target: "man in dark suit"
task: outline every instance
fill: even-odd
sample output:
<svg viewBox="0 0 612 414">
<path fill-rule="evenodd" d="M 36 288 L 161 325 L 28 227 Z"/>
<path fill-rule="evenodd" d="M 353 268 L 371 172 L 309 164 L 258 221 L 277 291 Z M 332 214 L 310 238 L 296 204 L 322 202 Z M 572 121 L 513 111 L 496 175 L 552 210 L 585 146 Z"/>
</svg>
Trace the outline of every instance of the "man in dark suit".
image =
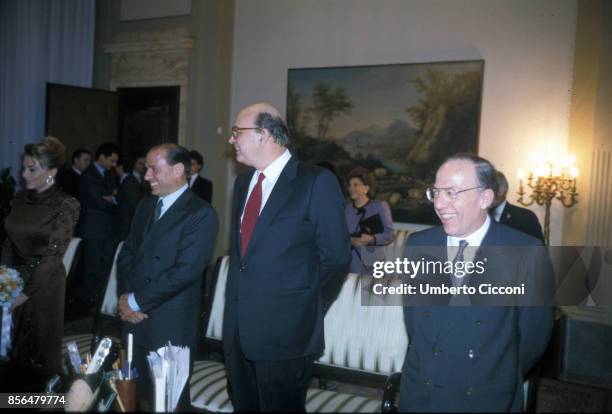
<svg viewBox="0 0 612 414">
<path fill-rule="evenodd" d="M 190 168 L 189 187 L 195 194 L 209 203 L 212 203 L 213 189 L 213 183 L 209 180 L 199 175 L 203 165 L 203 156 L 198 152 L 194 150 L 189 152 L 190 160 Z"/>
<path fill-rule="evenodd" d="M 117 207 L 115 196 L 116 192 L 114 175 L 110 169 L 115 168 L 119 155 L 119 149 L 112 143 L 104 143 L 97 149 L 95 161 L 83 173 L 80 181 L 81 213 L 79 225 L 80 235 L 83 240 L 83 252 L 81 292 L 81 299 L 90 307 L 96 307 L 100 298 L 112 264 L 116 238 L 113 232 L 113 215 Z"/>
<path fill-rule="evenodd" d="M 404 317 L 410 343 L 405 356 L 400 388 L 400 411 L 423 412 L 476 412 L 480 411 L 495 412 L 523 411 L 523 384 L 529 372 L 546 348 L 552 330 L 553 311 L 551 306 L 474 306 L 505 300 L 500 296 L 456 294 L 443 296 L 423 295 L 419 304 L 404 307 Z M 550 270 L 550 264 L 542 253 L 541 241 L 490 220 L 488 210 L 496 192 L 496 171 L 490 162 L 472 154 L 458 154 L 448 159 L 437 171 L 434 187 L 428 190 L 428 197 L 433 201 L 435 211 L 442 222 L 441 226 L 415 233 L 407 241 L 407 251 L 412 251 L 418 261 L 422 255 L 413 251 L 440 249 L 441 261 L 484 263 L 485 273 L 465 277 L 457 272 L 453 275 L 446 275 L 445 284 L 459 289 L 479 286 L 497 280 L 512 285 L 518 280 L 527 281 L 531 293 L 542 297 L 541 302 L 531 301 L 532 305 L 545 305 L 546 293 L 531 290 L 532 285 L 539 285 L 538 279 Z M 431 284 L 439 283 L 443 275 L 424 275 Z"/>
<path fill-rule="evenodd" d="M 62 171 L 58 175 L 58 182 L 63 191 L 71 195 L 75 198 L 80 201 L 80 178 L 82 174 L 91 164 L 91 151 L 82 148 L 75 151 L 72 156 L 71 167 Z"/>
<path fill-rule="evenodd" d="M 134 159 L 131 173 L 124 173 L 119 180 L 118 205 L 118 215 L 117 234 L 119 240 L 124 240 L 127 236 L 131 222 L 136 210 L 138 204 L 145 194 L 144 177 L 146 170 L 144 154 L 137 154 Z"/>
<path fill-rule="evenodd" d="M 504 174 L 498 171 L 497 173 L 498 191 L 495 199 L 490 211 L 491 215 L 495 221 L 506 225 L 519 231 L 530 235 L 540 240 L 544 243 L 544 239 L 541 226 L 536 215 L 531 210 L 508 203 L 506 200 L 508 189 L 508 183 Z"/>
<path fill-rule="evenodd" d="M 131 227 L 118 259 L 118 274 L 119 314 L 124 323 L 124 333 L 131 332 L 134 336 L 133 364 L 140 374 L 138 382 L 138 395 L 150 402 L 152 397 L 151 382 L 146 355 L 170 342 L 176 346 L 189 346 L 192 359 L 197 349 L 197 333 L 201 286 L 203 273 L 213 251 L 218 229 L 218 217 L 211 206 L 188 191 L 187 180 L 189 168 L 189 159 L 187 150 L 175 144 L 163 144 L 150 150 L 146 158 L 147 171 L 145 178 L 151 185 L 153 197 L 147 197 L 139 204 Z M 188 406 L 189 380 L 181 397 L 183 409 Z"/>
<path fill-rule="evenodd" d="M 310 382 L 313 359 L 324 349 L 323 321 L 326 308 L 333 299 L 348 270 L 350 259 L 350 240 L 343 213 L 343 201 L 337 180 L 330 171 L 299 162 L 287 149 L 289 139 L 287 127 L 277 110 L 269 104 L 260 103 L 244 108 L 237 116 L 229 142 L 234 146 L 237 161 L 254 168 L 235 180 L 231 229 L 230 265 L 226 290 L 226 302 L 223 326 L 224 351 L 232 403 L 236 411 L 304 411 L 307 386 Z"/>
</svg>

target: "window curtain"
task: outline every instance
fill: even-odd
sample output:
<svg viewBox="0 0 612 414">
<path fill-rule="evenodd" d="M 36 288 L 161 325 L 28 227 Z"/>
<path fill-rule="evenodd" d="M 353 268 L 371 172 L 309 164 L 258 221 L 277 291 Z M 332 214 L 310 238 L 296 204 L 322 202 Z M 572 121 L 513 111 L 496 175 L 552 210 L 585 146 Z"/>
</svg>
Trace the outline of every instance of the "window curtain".
<svg viewBox="0 0 612 414">
<path fill-rule="evenodd" d="M 93 67 L 95 20 L 95 0 L 0 0 L 0 168 L 11 167 L 11 173 L 16 178 L 20 177 L 21 155 L 25 144 L 40 141 L 45 135 L 46 84 L 50 82 L 91 88 Z"/>
</svg>

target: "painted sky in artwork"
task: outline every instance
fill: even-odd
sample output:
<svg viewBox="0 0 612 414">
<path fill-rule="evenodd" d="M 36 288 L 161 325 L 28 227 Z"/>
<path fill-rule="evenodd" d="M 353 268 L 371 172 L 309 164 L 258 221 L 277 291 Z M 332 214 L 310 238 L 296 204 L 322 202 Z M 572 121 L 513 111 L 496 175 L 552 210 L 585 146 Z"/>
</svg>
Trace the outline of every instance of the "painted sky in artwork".
<svg viewBox="0 0 612 414">
<path fill-rule="evenodd" d="M 402 64 L 352 67 L 300 69 L 289 69 L 289 83 L 295 92 L 301 96 L 301 107 L 306 108 L 312 106 L 312 93 L 314 86 L 318 83 L 327 83 L 333 88 L 340 87 L 344 88 L 354 106 L 350 114 L 342 114 L 336 117 L 331 124 L 327 139 L 334 139 L 342 138 L 352 131 L 367 129 L 373 126 L 384 128 L 393 122 L 398 120 L 406 122 L 413 127 L 412 121 L 406 109 L 418 102 L 419 98 L 412 81 L 427 70 L 432 68 L 432 63 L 424 64 Z M 451 74 L 477 69 L 481 63 L 469 62 L 451 62 L 436 64 L 436 68 Z"/>
</svg>

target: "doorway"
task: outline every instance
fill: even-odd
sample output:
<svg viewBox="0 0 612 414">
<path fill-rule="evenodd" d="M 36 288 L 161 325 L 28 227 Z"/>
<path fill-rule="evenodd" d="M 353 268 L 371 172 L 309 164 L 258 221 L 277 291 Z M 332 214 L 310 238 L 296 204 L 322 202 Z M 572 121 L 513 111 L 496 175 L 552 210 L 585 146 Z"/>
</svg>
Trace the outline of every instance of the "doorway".
<svg viewBox="0 0 612 414">
<path fill-rule="evenodd" d="M 130 159 L 134 154 L 147 152 L 151 147 L 164 143 L 178 143 L 179 98 L 180 86 L 170 86 L 168 87 L 152 87 L 118 88 L 119 100 L 119 110 L 118 143 L 123 157 Z"/>
</svg>

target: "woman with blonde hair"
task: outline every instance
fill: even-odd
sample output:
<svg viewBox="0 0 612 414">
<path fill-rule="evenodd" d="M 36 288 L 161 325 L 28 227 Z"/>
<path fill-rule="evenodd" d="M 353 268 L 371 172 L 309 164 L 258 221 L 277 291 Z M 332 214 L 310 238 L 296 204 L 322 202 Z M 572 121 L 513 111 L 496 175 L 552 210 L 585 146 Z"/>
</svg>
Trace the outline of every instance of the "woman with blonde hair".
<svg viewBox="0 0 612 414">
<path fill-rule="evenodd" d="M 25 145 L 22 163 L 23 169 L 22 175 L 26 189 L 16 194 L 11 211 L 5 222 L 7 236 L 2 251 L 1 263 L 18 270 L 24 282 L 24 290 L 12 305 L 13 326 L 12 345 L 9 358 L 15 365 L 31 369 L 46 378 L 60 372 L 62 361 L 61 348 L 63 329 L 66 274 L 62 260 L 73 233 L 78 217 L 80 206 L 77 200 L 61 191 L 56 182 L 57 170 L 64 164 L 65 146 L 55 137 L 46 137 L 40 143 Z"/>
</svg>

